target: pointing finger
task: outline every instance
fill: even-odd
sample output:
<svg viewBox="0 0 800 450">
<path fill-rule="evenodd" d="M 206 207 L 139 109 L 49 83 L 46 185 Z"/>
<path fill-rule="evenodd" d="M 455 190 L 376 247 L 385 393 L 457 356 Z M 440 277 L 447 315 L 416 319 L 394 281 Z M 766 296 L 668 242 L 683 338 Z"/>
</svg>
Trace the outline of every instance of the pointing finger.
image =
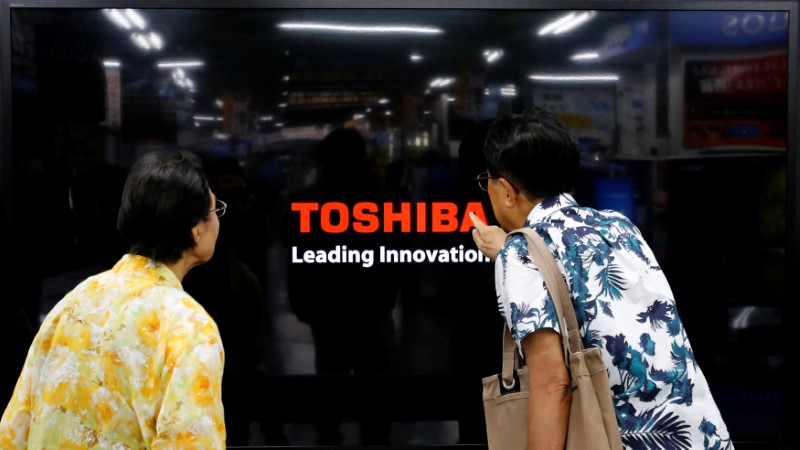
<svg viewBox="0 0 800 450">
<path fill-rule="evenodd" d="M 486 228 L 486 224 L 472 211 L 470 211 L 469 216 L 475 228 L 476 229 L 477 229 L 479 233 L 484 229 Z"/>
</svg>

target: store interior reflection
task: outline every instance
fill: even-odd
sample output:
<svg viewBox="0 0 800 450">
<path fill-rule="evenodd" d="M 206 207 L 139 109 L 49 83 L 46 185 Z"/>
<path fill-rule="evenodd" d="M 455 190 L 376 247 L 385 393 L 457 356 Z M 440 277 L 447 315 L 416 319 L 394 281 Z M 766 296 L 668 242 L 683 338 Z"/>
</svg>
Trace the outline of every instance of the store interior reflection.
<svg viewBox="0 0 800 450">
<path fill-rule="evenodd" d="M 214 193 L 228 204 L 213 261 L 192 271 L 184 286 L 217 321 L 226 350 L 224 398 L 230 445 L 472 444 L 486 442 L 479 379 L 498 370 L 502 323 L 497 313 L 493 266 L 478 253 L 469 234 L 469 210 L 495 224 L 488 198 L 473 180 L 485 167 L 481 148 L 488 124 L 502 115 L 537 105 L 555 113 L 579 138 L 583 160 L 575 198 L 584 205 L 621 210 L 642 230 L 669 279 L 697 355 L 735 440 L 781 440 L 781 392 L 786 363 L 781 345 L 786 290 L 787 156 L 797 130 L 788 129 L 790 47 L 786 11 L 481 9 L 256 8 L 20 9 L 19 10 L 11 18 L 11 139 L 3 175 L 13 182 L 3 194 L 6 215 L 3 245 L 14 258 L 10 274 L 21 291 L 3 302 L 3 342 L 8 342 L 7 367 L 20 367 L 41 318 L 79 279 L 110 266 L 125 249 L 114 229 L 121 182 L 130 163 L 147 151 L 191 150 L 204 158 Z M 4 372 L 1 393 L 9 397 L 15 381 Z M 453 403 L 427 405 L 433 395 Z"/>
</svg>

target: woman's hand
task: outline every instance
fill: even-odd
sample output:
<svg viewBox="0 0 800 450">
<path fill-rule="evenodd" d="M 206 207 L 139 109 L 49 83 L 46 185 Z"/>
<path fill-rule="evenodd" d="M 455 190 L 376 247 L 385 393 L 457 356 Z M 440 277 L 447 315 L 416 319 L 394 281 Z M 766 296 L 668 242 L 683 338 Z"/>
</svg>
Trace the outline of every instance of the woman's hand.
<svg viewBox="0 0 800 450">
<path fill-rule="evenodd" d="M 469 215 L 474 227 L 472 230 L 472 237 L 478 248 L 484 255 L 494 261 L 499 253 L 506 239 L 507 233 L 497 226 L 490 226 L 484 223 L 474 212 L 470 212 Z"/>
</svg>

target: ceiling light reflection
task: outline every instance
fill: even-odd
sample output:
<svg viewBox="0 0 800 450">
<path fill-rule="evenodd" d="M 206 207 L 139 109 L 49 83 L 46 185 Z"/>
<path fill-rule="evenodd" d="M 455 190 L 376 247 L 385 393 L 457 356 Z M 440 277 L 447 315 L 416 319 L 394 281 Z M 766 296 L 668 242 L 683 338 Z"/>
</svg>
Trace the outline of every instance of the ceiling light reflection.
<svg viewBox="0 0 800 450">
<path fill-rule="evenodd" d="M 557 28 L 565 24 L 574 19 L 576 12 L 571 12 L 547 24 L 538 30 L 537 35 L 541 36 L 545 35 L 550 34 Z"/>
<path fill-rule="evenodd" d="M 150 44 L 156 49 L 159 50 L 163 47 L 163 41 L 159 34 L 158 34 L 154 32 L 150 32 L 148 36 Z"/>
<path fill-rule="evenodd" d="M 615 82 L 619 80 L 619 76 L 615 74 L 530 74 L 528 78 L 535 81 L 556 82 Z"/>
<path fill-rule="evenodd" d="M 439 77 L 430 82 L 429 85 L 430 88 L 439 88 L 448 86 L 454 83 L 455 79 L 452 77 Z"/>
<path fill-rule="evenodd" d="M 289 30 L 309 31 L 323 31 L 353 33 L 375 33 L 380 34 L 384 33 L 397 34 L 439 34 L 444 32 L 441 29 L 432 27 L 397 25 L 363 25 L 309 22 L 286 22 L 277 24 L 278 28 Z"/>
<path fill-rule="evenodd" d="M 571 31 L 593 18 L 596 13 L 593 11 L 588 11 L 580 14 L 571 21 L 560 26 L 553 30 L 552 34 L 557 35 L 563 34 L 567 32 Z"/>
<path fill-rule="evenodd" d="M 133 33 L 131 36 L 132 39 L 137 46 L 145 50 L 149 50 L 151 47 L 151 45 L 148 39 L 143 35 L 139 33 Z"/>
<path fill-rule="evenodd" d="M 160 68 L 184 68 L 199 67 L 205 64 L 203 61 L 197 60 L 176 60 L 172 61 L 163 61 L 158 63 L 157 66 Z"/>
<path fill-rule="evenodd" d="M 504 51 L 501 49 L 490 49 L 483 52 L 483 55 L 487 63 L 491 64 L 498 60 L 504 55 Z"/>
<path fill-rule="evenodd" d="M 106 9 L 102 12 L 108 16 L 110 20 L 118 26 L 127 30 L 133 28 L 130 22 L 119 10 L 115 9 Z"/>
<path fill-rule="evenodd" d="M 540 28 L 536 35 L 542 36 L 547 35 L 559 35 L 573 30 L 586 22 L 592 18 L 597 14 L 596 11 L 585 11 L 580 13 L 572 12 L 553 21 Z"/>
<path fill-rule="evenodd" d="M 137 27 L 141 30 L 144 30 L 146 27 L 146 23 L 142 16 L 136 11 L 129 8 L 124 10 L 125 14 L 125 17 Z"/>
<path fill-rule="evenodd" d="M 576 53 L 569 58 L 574 61 L 590 61 L 599 59 L 599 53 L 595 51 L 591 51 L 587 52 Z"/>
</svg>

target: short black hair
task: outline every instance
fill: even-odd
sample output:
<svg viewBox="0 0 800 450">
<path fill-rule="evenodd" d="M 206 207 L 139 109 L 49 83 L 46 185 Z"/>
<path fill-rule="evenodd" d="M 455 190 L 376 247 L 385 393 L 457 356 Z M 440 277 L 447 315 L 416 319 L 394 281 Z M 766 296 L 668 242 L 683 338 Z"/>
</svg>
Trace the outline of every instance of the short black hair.
<svg viewBox="0 0 800 450">
<path fill-rule="evenodd" d="M 520 114 L 509 114 L 502 117 L 492 124 L 484 144 L 484 152 L 487 169 L 491 175 L 505 178 L 518 189 L 535 198 L 543 198 L 574 190 L 579 163 L 580 149 L 578 141 L 555 115 L 537 106 Z"/>
<path fill-rule="evenodd" d="M 208 181 L 204 173 L 201 159 L 196 155 L 183 151 L 171 152 L 155 152 L 146 154 L 131 167 L 124 186 L 117 221 L 117 230 L 131 246 L 131 253 L 148 257 L 158 262 L 171 263 L 177 262 L 185 251 L 196 246 L 190 230 L 198 223 L 209 218 L 211 198 Z"/>
</svg>

